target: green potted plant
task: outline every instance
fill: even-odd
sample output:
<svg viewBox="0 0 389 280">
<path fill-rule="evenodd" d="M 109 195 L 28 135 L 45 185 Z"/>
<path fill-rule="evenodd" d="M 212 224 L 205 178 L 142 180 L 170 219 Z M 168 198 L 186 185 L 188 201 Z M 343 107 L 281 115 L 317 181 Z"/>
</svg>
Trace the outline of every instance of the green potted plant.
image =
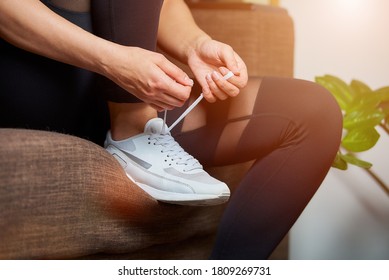
<svg viewBox="0 0 389 280">
<path fill-rule="evenodd" d="M 330 91 L 337 101 L 343 113 L 343 123 L 344 133 L 342 138 L 341 145 L 333 164 L 334 167 L 343 170 L 347 170 L 348 164 L 352 164 L 367 169 L 371 167 L 372 163 L 359 159 L 356 154 L 370 149 L 375 146 L 380 137 L 376 127 L 381 126 L 385 132 L 389 134 L 389 86 L 373 90 L 366 84 L 358 80 L 353 80 L 348 84 L 339 78 L 331 75 L 317 76 L 315 81 Z"/>
</svg>

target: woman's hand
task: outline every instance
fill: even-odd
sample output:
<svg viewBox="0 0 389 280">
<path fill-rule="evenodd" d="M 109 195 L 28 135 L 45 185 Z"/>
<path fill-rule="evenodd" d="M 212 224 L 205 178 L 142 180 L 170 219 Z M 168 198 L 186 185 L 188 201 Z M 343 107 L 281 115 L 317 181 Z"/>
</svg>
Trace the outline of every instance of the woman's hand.
<svg viewBox="0 0 389 280">
<path fill-rule="evenodd" d="M 190 79 L 187 74 L 160 54 L 136 47 L 132 47 L 116 46 L 119 48 L 114 50 L 114 58 L 107 62 L 107 66 L 104 75 L 111 79 L 120 86 L 154 108 L 160 111 L 166 109 L 170 110 L 176 107 L 181 107 L 189 97 L 194 81 Z"/>
<path fill-rule="evenodd" d="M 30 0 L 28 1 L 0 1 L 0 37 L 21 48 L 34 53 L 72 65 L 80 67 L 104 75 L 137 97 L 160 111 L 164 109 L 171 109 L 175 107 L 182 106 L 189 96 L 193 83 L 184 72 L 159 54 L 138 48 L 122 46 L 100 38 L 82 29 L 58 15 L 51 10 L 39 0 Z"/>
<path fill-rule="evenodd" d="M 204 97 L 208 102 L 215 102 L 217 99 L 224 100 L 230 97 L 237 96 L 242 88 L 246 86 L 248 78 L 247 69 L 246 65 L 240 57 L 229 45 L 207 38 L 199 42 L 196 46 L 188 52 L 188 64 L 202 88 Z M 227 80 L 222 79 L 223 76 L 229 72 L 227 71 L 231 71 L 235 74 L 233 77 Z"/>
</svg>

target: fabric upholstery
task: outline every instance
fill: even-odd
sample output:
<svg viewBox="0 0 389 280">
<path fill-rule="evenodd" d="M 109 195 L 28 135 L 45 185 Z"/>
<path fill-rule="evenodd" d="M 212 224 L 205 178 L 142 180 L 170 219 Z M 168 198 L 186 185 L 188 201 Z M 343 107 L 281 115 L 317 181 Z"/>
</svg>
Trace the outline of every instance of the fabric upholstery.
<svg viewBox="0 0 389 280">
<path fill-rule="evenodd" d="M 71 258 L 99 254 L 124 254 L 167 243 L 179 243 L 196 236 L 209 235 L 215 230 L 222 207 L 185 207 L 159 203 L 150 198 L 128 180 L 118 163 L 104 149 L 85 140 L 71 136 L 50 132 L 15 129 L 0 129 L 0 252 L 0 259 Z M 164 250 L 158 249 L 159 253 L 172 253 L 176 256 L 185 257 L 175 250 L 170 250 L 168 245 Z M 147 250 L 153 253 L 146 258 L 153 258 L 155 248 Z M 199 258 L 205 256 L 192 253 L 191 257 Z M 147 202 L 140 206 L 140 201 Z"/>
</svg>

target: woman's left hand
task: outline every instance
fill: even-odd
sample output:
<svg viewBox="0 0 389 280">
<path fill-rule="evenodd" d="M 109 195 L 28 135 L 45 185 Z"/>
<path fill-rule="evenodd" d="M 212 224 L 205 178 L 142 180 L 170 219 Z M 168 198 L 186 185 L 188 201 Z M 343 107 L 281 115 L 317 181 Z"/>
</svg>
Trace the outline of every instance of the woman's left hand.
<svg viewBox="0 0 389 280">
<path fill-rule="evenodd" d="M 200 84 L 202 88 L 204 98 L 209 102 L 214 102 L 217 100 L 224 100 L 230 97 L 237 96 L 242 88 L 246 86 L 248 78 L 247 69 L 246 65 L 237 53 L 229 45 L 207 38 L 198 43 L 199 44 L 188 53 L 188 64 L 194 74 L 196 79 Z M 230 71 L 234 72 L 234 76 L 225 81 L 222 77 Z"/>
</svg>

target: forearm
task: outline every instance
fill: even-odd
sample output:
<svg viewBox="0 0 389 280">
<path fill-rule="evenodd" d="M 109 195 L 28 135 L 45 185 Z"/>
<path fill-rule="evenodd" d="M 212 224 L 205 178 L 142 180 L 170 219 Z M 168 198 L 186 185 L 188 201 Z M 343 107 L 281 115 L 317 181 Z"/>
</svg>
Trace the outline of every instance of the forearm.
<svg viewBox="0 0 389 280">
<path fill-rule="evenodd" d="M 187 59 L 189 54 L 201 42 L 210 38 L 206 33 L 199 28 L 195 22 L 189 9 L 183 0 L 165 0 L 162 9 L 160 17 L 160 23 L 158 35 L 158 44 L 162 49 L 174 57 L 187 64 Z"/>
<path fill-rule="evenodd" d="M 16 46 L 31 52 L 69 64 L 90 70 L 102 74 L 104 73 L 104 53 L 111 51 L 112 44 L 89 33 L 54 13 L 38 0 L 2 0 L 0 3 L 0 36 Z"/>
</svg>

